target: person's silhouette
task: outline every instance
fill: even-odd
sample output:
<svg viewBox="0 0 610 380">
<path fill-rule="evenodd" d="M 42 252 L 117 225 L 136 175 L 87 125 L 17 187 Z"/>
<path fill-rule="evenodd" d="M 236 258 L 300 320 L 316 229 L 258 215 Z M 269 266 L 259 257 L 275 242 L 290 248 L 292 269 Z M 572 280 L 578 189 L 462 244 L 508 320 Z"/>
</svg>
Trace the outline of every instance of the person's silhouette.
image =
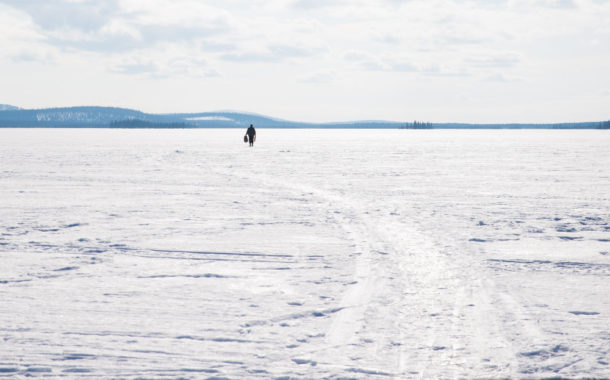
<svg viewBox="0 0 610 380">
<path fill-rule="evenodd" d="M 249 146 L 253 146 L 253 144 L 256 139 L 256 131 L 252 124 L 250 124 L 249 128 L 248 128 L 246 133 L 248 137 L 249 142 Z"/>
</svg>

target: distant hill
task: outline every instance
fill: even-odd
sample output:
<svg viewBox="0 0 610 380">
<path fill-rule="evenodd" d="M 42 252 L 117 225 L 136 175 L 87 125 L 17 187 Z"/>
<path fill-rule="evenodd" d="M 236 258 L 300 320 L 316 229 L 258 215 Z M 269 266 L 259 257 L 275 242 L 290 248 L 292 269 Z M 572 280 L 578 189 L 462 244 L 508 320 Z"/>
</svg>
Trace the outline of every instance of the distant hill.
<svg viewBox="0 0 610 380">
<path fill-rule="evenodd" d="M 152 115 L 133 110 L 127 109 L 108 107 L 68 107 L 64 108 L 54 108 L 27 110 L 23 109 L 3 111 L 0 115 L 0 127 L 109 127 L 111 122 L 122 120 L 128 120 L 137 119 L 150 122 L 170 122 L 175 120 L 162 115 Z"/>
<path fill-rule="evenodd" d="M 18 110 L 21 108 L 10 105 L 4 104 L 0 104 L 0 111 L 14 110 Z"/>
<path fill-rule="evenodd" d="M 251 123 L 257 128 L 308 128 L 341 129 L 355 128 L 366 129 L 525 129 L 610 129 L 610 121 L 596 122 L 550 124 L 469 124 L 447 123 L 407 122 L 377 121 L 362 121 L 323 123 L 310 123 L 284 120 L 256 114 L 230 111 L 191 113 L 159 114 L 152 114 L 124 108 L 91 106 L 87 107 L 72 107 L 37 109 L 21 109 L 17 107 L 6 105 L 0 105 L 0 128 L 122 128 L 247 128 Z"/>
<path fill-rule="evenodd" d="M 39 109 L 28 110 L 18 109 L 8 110 L 0 113 L 0 127 L 43 128 L 183 128 L 246 128 L 252 123 L 258 128 L 394 128 L 398 128 L 403 124 L 396 122 L 370 121 L 339 123 L 307 123 L 282 120 L 261 115 L 228 111 L 224 112 L 213 112 L 170 114 L 149 114 L 134 110 L 121 108 L 92 106 L 90 107 L 74 107 Z"/>
<path fill-rule="evenodd" d="M 284 120 L 251 113 L 243 113 L 231 111 L 223 111 L 219 112 L 210 112 L 186 114 L 176 114 L 170 115 L 191 123 L 193 123 L 199 127 L 213 127 L 246 128 L 251 124 L 258 128 L 324 128 L 331 129 L 344 128 L 395 129 L 400 127 L 404 123 L 385 121 L 363 121 L 324 123 L 312 123 Z"/>
</svg>

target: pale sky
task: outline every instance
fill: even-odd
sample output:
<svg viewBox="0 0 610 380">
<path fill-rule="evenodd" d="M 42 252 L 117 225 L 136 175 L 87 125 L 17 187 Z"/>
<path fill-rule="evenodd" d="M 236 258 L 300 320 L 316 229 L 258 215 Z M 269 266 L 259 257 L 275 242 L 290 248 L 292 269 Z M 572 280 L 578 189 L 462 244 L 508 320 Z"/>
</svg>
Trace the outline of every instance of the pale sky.
<svg viewBox="0 0 610 380">
<path fill-rule="evenodd" d="M 154 113 L 239 110 L 299 121 L 375 120 L 449 122 L 555 122 L 610 120 L 610 0 L 187 0 L 0 0 L 0 103 L 29 108 L 87 105 L 118 106 Z"/>
</svg>

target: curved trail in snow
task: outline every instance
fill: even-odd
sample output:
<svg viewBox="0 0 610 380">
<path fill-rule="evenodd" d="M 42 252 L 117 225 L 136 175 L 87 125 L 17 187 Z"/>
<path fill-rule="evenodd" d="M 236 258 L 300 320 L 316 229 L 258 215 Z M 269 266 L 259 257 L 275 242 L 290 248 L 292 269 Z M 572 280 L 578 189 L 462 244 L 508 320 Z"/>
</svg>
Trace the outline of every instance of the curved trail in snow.
<svg viewBox="0 0 610 380">
<path fill-rule="evenodd" d="M 396 197 L 386 183 L 377 191 L 370 191 L 370 184 L 363 188 L 354 186 L 352 181 L 363 180 L 358 173 L 342 185 L 325 183 L 315 169 L 325 173 L 333 171 L 332 164 L 319 159 L 317 168 L 303 173 L 287 171 L 271 177 L 262 170 L 240 173 L 242 177 L 263 187 L 300 194 L 308 194 L 325 206 L 315 211 L 327 214 L 326 223 L 340 226 L 351 247 L 350 257 L 330 257 L 333 261 L 345 260 L 344 270 L 349 268 L 352 280 L 334 305 L 339 311 L 332 314 L 331 321 L 324 334 L 324 345 L 318 341 L 309 348 L 310 359 L 318 365 L 317 371 L 324 365 L 329 367 L 329 374 L 361 373 L 369 376 L 420 377 L 516 377 L 579 373 L 582 360 L 574 347 L 582 343 L 578 340 L 568 343 L 535 319 L 548 307 L 538 300 L 525 298 L 529 291 L 522 293 L 517 283 L 488 264 L 489 251 L 477 251 L 477 243 L 485 239 L 464 238 L 463 230 L 449 230 L 447 235 L 430 220 L 449 225 L 477 214 L 478 205 L 444 210 L 444 215 L 436 215 L 435 203 L 444 198 L 429 198 L 419 214 L 412 200 Z M 251 152 L 251 157 L 262 156 L 253 164 L 265 166 L 265 159 L 274 160 L 267 150 Z M 376 157 L 378 168 L 384 170 L 383 161 L 391 155 L 383 152 Z M 506 203 L 502 212 L 519 211 L 519 205 Z M 384 178 L 372 171 L 366 174 L 371 182 Z M 439 172 L 428 175 L 453 175 L 440 166 Z M 604 349 L 598 349 L 598 355 L 604 356 Z M 443 197 L 444 193 L 440 192 L 431 197 Z M 447 183 L 448 190 L 456 184 Z M 543 290 L 553 292 L 553 287 Z"/>
<path fill-rule="evenodd" d="M 497 375 L 508 376 L 517 374 L 517 355 L 504 334 L 501 318 L 509 312 L 506 308 L 510 305 L 491 298 L 495 284 L 489 279 L 480 277 L 484 272 L 479 266 L 477 258 L 450 254 L 455 252 L 444 252 L 441 246 L 417 230 L 417 219 L 409 215 L 383 212 L 375 207 L 387 208 L 383 201 L 356 199 L 352 196 L 318 188 L 309 185 L 241 171 L 212 169 L 217 173 L 229 176 L 237 176 L 262 187 L 299 194 L 305 193 L 325 206 L 318 210 L 331 217 L 325 222 L 339 225 L 351 243 L 352 254 L 347 258 L 334 257 L 335 260 L 348 260 L 352 279 L 335 306 L 339 311 L 333 314 L 329 325 L 324 334 L 326 343 L 304 348 L 317 364 L 316 372 L 327 366 L 329 375 L 357 373 L 369 376 L 394 377 L 452 377 Z M 476 306 L 479 318 L 468 320 L 463 311 Z M 503 363 L 503 369 L 492 363 Z"/>
</svg>

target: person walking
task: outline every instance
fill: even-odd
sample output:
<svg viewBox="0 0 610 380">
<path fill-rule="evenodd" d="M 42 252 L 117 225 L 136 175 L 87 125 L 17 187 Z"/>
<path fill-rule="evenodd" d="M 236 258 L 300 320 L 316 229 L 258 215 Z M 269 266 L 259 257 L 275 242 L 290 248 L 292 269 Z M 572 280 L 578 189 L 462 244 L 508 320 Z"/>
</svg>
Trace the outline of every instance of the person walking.
<svg viewBox="0 0 610 380">
<path fill-rule="evenodd" d="M 249 142 L 249 146 L 253 146 L 254 142 L 256 139 L 256 131 L 252 124 L 250 124 L 249 128 L 248 128 L 246 133 L 248 137 Z"/>
</svg>

